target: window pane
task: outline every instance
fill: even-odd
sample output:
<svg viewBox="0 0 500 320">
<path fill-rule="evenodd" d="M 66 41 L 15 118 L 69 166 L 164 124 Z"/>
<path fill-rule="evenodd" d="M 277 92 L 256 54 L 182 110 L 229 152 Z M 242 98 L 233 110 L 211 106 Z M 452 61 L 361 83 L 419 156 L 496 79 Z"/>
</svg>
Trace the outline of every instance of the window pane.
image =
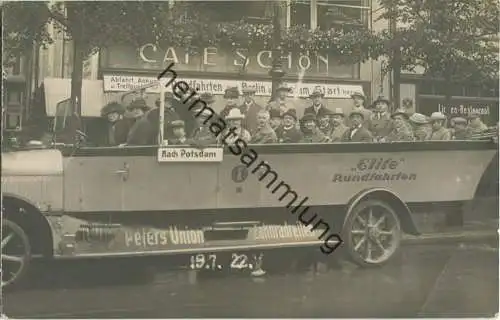
<svg viewBox="0 0 500 320">
<path fill-rule="evenodd" d="M 363 6 L 364 0 L 323 0 L 318 2 L 318 8 L 317 12 L 318 26 L 320 29 L 325 30 L 343 25 L 358 25 L 362 24 L 363 10 L 359 7 Z"/>
<path fill-rule="evenodd" d="M 202 2 L 194 2 L 197 10 L 205 16 L 210 18 L 211 21 L 216 22 L 221 22 L 238 21 L 248 17 L 254 17 L 265 18 L 271 16 L 269 1 L 204 1 Z"/>
<path fill-rule="evenodd" d="M 298 2 L 293 2 L 291 3 L 290 12 L 290 26 L 301 25 L 303 25 L 309 28 L 311 27 L 310 16 L 310 5 L 308 2 L 296 1 Z"/>
</svg>

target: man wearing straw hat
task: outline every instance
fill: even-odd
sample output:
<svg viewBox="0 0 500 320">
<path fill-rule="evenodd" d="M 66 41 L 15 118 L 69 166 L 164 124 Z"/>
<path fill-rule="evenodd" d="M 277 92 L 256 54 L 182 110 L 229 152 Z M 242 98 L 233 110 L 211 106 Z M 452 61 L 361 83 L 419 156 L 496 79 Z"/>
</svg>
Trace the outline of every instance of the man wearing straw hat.
<svg viewBox="0 0 500 320">
<path fill-rule="evenodd" d="M 318 119 L 324 116 L 327 111 L 327 110 L 326 106 L 322 103 L 322 99 L 324 96 L 323 92 L 318 88 L 315 88 L 313 92 L 311 93 L 309 97 L 312 101 L 312 105 L 309 107 L 305 108 L 304 113 L 305 114 L 311 114 L 315 115 L 317 119 Z"/>
<path fill-rule="evenodd" d="M 245 117 L 242 124 L 244 128 L 250 132 L 254 131 L 257 127 L 257 113 L 263 108 L 254 101 L 254 95 L 256 91 L 254 88 L 243 88 L 242 91 L 244 100 L 243 104 L 239 106 L 241 112 Z"/>
<path fill-rule="evenodd" d="M 430 122 L 432 126 L 432 131 L 431 135 L 429 139 L 430 140 L 436 141 L 451 140 L 451 135 L 450 131 L 446 128 L 445 127 L 446 117 L 443 113 L 439 112 L 433 112 L 430 117 Z"/>
<path fill-rule="evenodd" d="M 429 122 L 428 118 L 424 115 L 419 113 L 413 113 L 409 118 L 409 122 L 413 129 L 414 135 L 416 141 L 424 141 L 429 140 L 430 136 L 431 136 L 432 130 L 430 126 L 429 127 Z"/>
<path fill-rule="evenodd" d="M 228 145 L 232 145 L 239 139 L 240 139 L 248 143 L 251 139 L 250 133 L 246 129 L 242 127 L 242 122 L 246 117 L 241 113 L 240 109 L 235 107 L 236 108 L 231 109 L 225 119 L 227 126 L 226 130 L 219 135 L 218 138 L 219 143 Z"/>
<path fill-rule="evenodd" d="M 345 124 L 345 116 L 344 112 L 342 108 L 336 108 L 334 112 L 332 112 L 332 117 L 331 115 L 333 129 L 331 134 L 330 137 L 332 140 L 332 142 L 342 142 L 342 138 L 347 130 L 349 129 Z"/>
</svg>

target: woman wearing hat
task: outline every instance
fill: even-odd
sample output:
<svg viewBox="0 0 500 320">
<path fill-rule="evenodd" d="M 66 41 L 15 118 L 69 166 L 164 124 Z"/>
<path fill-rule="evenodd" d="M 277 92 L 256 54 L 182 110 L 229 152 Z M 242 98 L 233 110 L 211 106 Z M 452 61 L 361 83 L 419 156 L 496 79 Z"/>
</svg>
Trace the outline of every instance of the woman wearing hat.
<svg viewBox="0 0 500 320">
<path fill-rule="evenodd" d="M 438 141 L 451 140 L 451 135 L 450 131 L 446 128 L 445 127 L 446 117 L 443 113 L 439 112 L 433 112 L 430 117 L 430 121 L 432 128 L 431 136 L 430 136 L 429 140 Z"/>
<path fill-rule="evenodd" d="M 312 101 L 312 105 L 309 107 L 305 108 L 304 113 L 305 114 L 314 114 L 317 118 L 318 119 L 324 115 L 327 111 L 326 107 L 322 102 L 324 95 L 321 90 L 318 89 L 320 88 L 316 88 L 311 94 L 309 97 Z"/>
<path fill-rule="evenodd" d="M 409 118 L 405 110 L 400 109 L 395 111 L 391 116 L 393 123 L 391 132 L 385 137 L 380 140 L 382 142 L 388 142 L 409 141 L 414 141 L 414 136 L 410 126 L 409 126 L 407 122 Z"/>
<path fill-rule="evenodd" d="M 321 132 L 318 127 L 318 121 L 315 114 L 310 113 L 306 113 L 300 120 L 301 124 L 301 128 L 303 135 L 299 143 L 325 143 L 332 142 L 330 138 Z"/>
<path fill-rule="evenodd" d="M 130 126 L 129 121 L 123 119 L 123 115 L 125 112 L 124 106 L 117 102 L 111 102 L 104 106 L 101 110 L 101 116 L 105 118 L 108 123 L 107 134 L 104 140 L 104 145 L 109 146 L 115 146 L 126 142 L 127 136 Z"/>
<path fill-rule="evenodd" d="M 132 119 L 133 123 L 128 134 L 126 144 L 129 145 L 148 145 L 154 143 L 151 140 L 151 135 L 152 125 L 145 116 L 146 112 L 150 109 L 147 105 L 145 100 L 141 98 L 137 98 L 131 102 L 131 103 L 127 108 Z"/>
<path fill-rule="evenodd" d="M 218 142 L 227 145 L 232 145 L 239 139 L 240 139 L 248 143 L 251 139 L 250 133 L 242 127 L 242 122 L 245 117 L 241 112 L 239 108 L 233 108 L 226 117 L 225 120 L 227 126 L 225 130 L 218 137 Z"/>
<path fill-rule="evenodd" d="M 349 116 L 350 127 L 345 133 L 342 139 L 343 142 L 372 142 L 373 140 L 372 133 L 371 135 L 370 131 L 363 126 L 364 120 L 364 115 L 361 111 L 353 110 Z"/>
<path fill-rule="evenodd" d="M 412 127 L 414 134 L 415 140 L 418 141 L 424 141 L 429 140 L 431 135 L 432 131 L 431 127 L 430 127 L 428 118 L 424 115 L 419 113 L 413 113 L 409 118 L 409 122 Z"/>
<path fill-rule="evenodd" d="M 332 140 L 332 142 L 341 142 L 343 137 L 345 133 L 349 128 L 345 125 L 345 116 L 342 108 L 336 108 L 331 117 L 333 129 L 331 134 L 330 137 Z"/>
<path fill-rule="evenodd" d="M 296 124 L 297 122 L 297 115 L 295 109 L 288 109 L 283 115 L 282 123 L 275 132 L 278 138 L 278 142 L 283 143 L 298 143 L 302 138 L 302 132 L 298 129 Z"/>
</svg>

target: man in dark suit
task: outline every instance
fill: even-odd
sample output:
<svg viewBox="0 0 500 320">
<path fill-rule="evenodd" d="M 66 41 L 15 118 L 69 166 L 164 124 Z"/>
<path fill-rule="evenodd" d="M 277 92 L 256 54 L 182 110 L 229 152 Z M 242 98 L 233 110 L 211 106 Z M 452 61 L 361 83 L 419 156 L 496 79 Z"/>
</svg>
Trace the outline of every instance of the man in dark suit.
<svg viewBox="0 0 500 320">
<path fill-rule="evenodd" d="M 257 127 L 257 113 L 263 108 L 254 101 L 253 97 L 256 91 L 252 88 L 244 88 L 242 91 L 244 99 L 243 105 L 239 106 L 240 111 L 245 117 L 242 124 L 243 128 L 244 128 L 250 132 L 254 132 Z"/>
<path fill-rule="evenodd" d="M 309 107 L 305 108 L 304 113 L 305 114 L 314 114 L 316 117 L 318 119 L 322 117 L 327 114 L 327 110 L 326 106 L 322 103 L 322 99 L 324 95 L 319 89 L 315 89 L 312 93 L 309 98 L 312 99 L 313 104 Z"/>
<path fill-rule="evenodd" d="M 372 142 L 373 140 L 372 134 L 363 126 L 364 116 L 362 112 L 358 111 L 351 111 L 349 118 L 351 126 L 345 133 L 342 140 L 344 142 Z"/>
</svg>

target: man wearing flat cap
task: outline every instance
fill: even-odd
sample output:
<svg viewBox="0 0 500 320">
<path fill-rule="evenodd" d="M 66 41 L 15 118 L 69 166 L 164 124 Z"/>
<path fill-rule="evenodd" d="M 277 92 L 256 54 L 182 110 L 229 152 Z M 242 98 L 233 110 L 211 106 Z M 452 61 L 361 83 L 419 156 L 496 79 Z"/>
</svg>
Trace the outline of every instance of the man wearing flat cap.
<svg viewBox="0 0 500 320">
<path fill-rule="evenodd" d="M 345 133 L 342 140 L 344 142 L 361 142 L 365 143 L 374 141 L 372 135 L 368 129 L 363 126 L 364 120 L 364 115 L 361 111 L 353 110 L 349 116 L 350 123 L 350 127 Z"/>
<path fill-rule="evenodd" d="M 399 109 L 394 112 L 391 116 L 393 123 L 391 132 L 385 137 L 381 139 L 381 142 L 388 142 L 409 141 L 414 141 L 414 135 L 411 130 L 411 126 L 407 122 L 409 118 L 405 109 Z"/>
<path fill-rule="evenodd" d="M 446 117 L 443 113 L 439 112 L 433 112 L 430 117 L 430 122 L 432 126 L 432 132 L 429 140 L 436 141 L 452 140 L 451 139 L 451 135 L 450 131 L 446 128 L 445 127 Z"/>
<path fill-rule="evenodd" d="M 295 109 L 288 109 L 283 115 L 282 119 L 282 123 L 275 132 L 276 132 L 278 138 L 278 142 L 283 143 L 298 143 L 302 138 L 302 133 L 297 127 L 297 114 Z"/>
<path fill-rule="evenodd" d="M 243 128 L 244 128 L 250 132 L 254 131 L 257 127 L 257 113 L 263 108 L 254 101 L 254 97 L 256 90 L 252 88 L 247 87 L 242 90 L 244 100 L 242 105 L 239 106 L 240 111 L 245 117 L 242 124 Z"/>
<path fill-rule="evenodd" d="M 170 127 L 172 128 L 173 136 L 174 137 L 168 140 L 170 146 L 171 145 L 189 145 L 191 144 L 189 140 L 186 136 L 185 128 L 184 125 L 184 121 L 180 120 L 175 120 L 170 123 Z"/>
<path fill-rule="evenodd" d="M 309 107 L 305 108 L 304 113 L 305 114 L 314 114 L 317 118 L 318 119 L 322 117 L 327 111 L 327 110 L 326 106 L 322 103 L 322 100 L 324 96 L 323 92 L 318 88 L 315 88 L 313 92 L 311 93 L 309 97 L 312 101 L 312 105 Z"/>
<path fill-rule="evenodd" d="M 469 123 L 468 127 L 469 135 L 474 135 L 479 134 L 487 130 L 488 130 L 488 126 L 485 125 L 482 121 L 479 113 L 475 112 L 472 112 L 468 114 Z"/>
<path fill-rule="evenodd" d="M 351 96 L 354 111 L 362 113 L 364 121 L 363 125 L 368 129 L 369 127 L 369 122 L 372 117 L 372 111 L 365 108 L 366 101 L 366 97 L 362 91 L 355 91 Z"/>
<path fill-rule="evenodd" d="M 424 141 L 429 140 L 432 132 L 432 129 L 430 125 L 429 126 L 429 121 L 428 117 L 422 114 L 418 113 L 413 113 L 409 118 L 409 122 L 412 127 L 414 133 L 415 141 Z"/>
<path fill-rule="evenodd" d="M 318 127 L 318 121 L 316 115 L 311 113 L 307 113 L 300 119 L 301 125 L 301 130 L 303 134 L 302 138 L 299 143 L 327 143 L 331 141 L 329 137 L 324 134 Z"/>
<path fill-rule="evenodd" d="M 102 108 L 101 113 L 102 117 L 106 118 L 108 124 L 107 133 L 104 138 L 103 145 L 108 146 L 116 146 L 125 143 L 127 139 L 128 132 L 130 128 L 130 121 L 123 119 L 123 116 L 125 112 L 125 107 L 117 102 L 111 102 Z"/>
<path fill-rule="evenodd" d="M 200 107 L 193 109 L 193 113 L 196 114 L 197 127 L 194 130 L 190 140 L 191 140 L 193 144 L 201 148 L 218 143 L 217 142 L 217 138 L 215 134 L 210 130 L 211 120 L 214 116 L 212 112 L 206 109 Z"/>
<path fill-rule="evenodd" d="M 469 140 L 470 138 L 470 132 L 467 128 L 467 119 L 466 119 L 462 117 L 456 117 L 452 119 L 454 123 L 454 127 L 452 131 L 451 130 L 452 140 Z"/>
<path fill-rule="evenodd" d="M 333 129 L 331 134 L 330 137 L 333 143 L 334 142 L 342 142 L 342 137 L 343 139 L 344 135 L 349 128 L 345 125 L 345 116 L 344 112 L 342 108 L 336 108 L 334 112 L 332 112 L 332 117 L 331 115 Z"/>
</svg>

